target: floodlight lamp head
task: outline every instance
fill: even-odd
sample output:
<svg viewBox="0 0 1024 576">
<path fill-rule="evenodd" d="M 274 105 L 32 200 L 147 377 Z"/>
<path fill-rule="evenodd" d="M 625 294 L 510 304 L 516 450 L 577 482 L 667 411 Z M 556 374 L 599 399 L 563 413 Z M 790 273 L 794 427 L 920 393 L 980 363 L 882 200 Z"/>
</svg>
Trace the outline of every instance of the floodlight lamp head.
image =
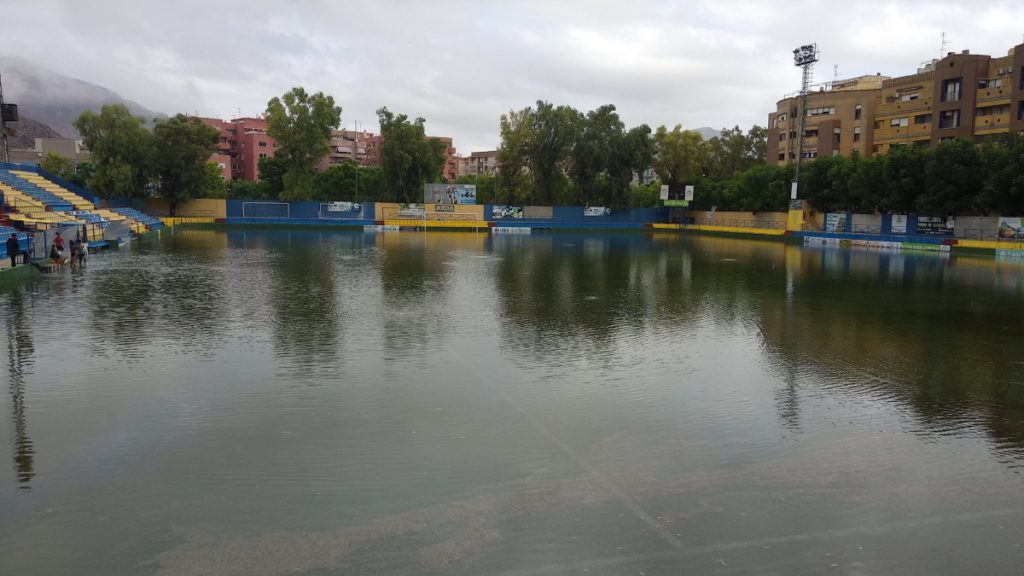
<svg viewBox="0 0 1024 576">
<path fill-rule="evenodd" d="M 818 56 L 816 44 L 808 44 L 793 50 L 794 58 L 794 64 L 797 66 L 804 66 L 815 62 L 818 60 Z"/>
</svg>

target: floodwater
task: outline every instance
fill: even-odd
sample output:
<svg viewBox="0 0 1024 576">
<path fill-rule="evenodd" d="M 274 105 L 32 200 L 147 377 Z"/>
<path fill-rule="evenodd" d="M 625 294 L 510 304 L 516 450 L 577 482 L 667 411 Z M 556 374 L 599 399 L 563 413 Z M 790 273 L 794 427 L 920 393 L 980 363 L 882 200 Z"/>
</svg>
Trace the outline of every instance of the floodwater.
<svg viewBox="0 0 1024 576">
<path fill-rule="evenodd" d="M 1024 265 L 981 258 L 809 248 L 769 242 L 643 234 L 521 234 L 195 231 L 170 232 L 91 259 L 85 271 L 59 273 L 0 293 L 0 328 L 5 339 L 0 410 L 0 574 L 307 575 L 355 574 L 622 575 L 701 574 L 1021 574 L 1024 564 Z"/>
</svg>

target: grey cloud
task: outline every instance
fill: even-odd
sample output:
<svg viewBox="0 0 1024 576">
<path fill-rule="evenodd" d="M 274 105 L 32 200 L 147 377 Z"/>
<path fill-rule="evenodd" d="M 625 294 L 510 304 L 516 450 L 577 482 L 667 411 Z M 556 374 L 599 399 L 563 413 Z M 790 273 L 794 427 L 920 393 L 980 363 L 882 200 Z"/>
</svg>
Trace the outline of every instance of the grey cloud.
<svg viewBox="0 0 1024 576">
<path fill-rule="evenodd" d="M 343 124 L 350 127 L 356 119 L 373 131 L 379 106 L 427 119 L 428 133 L 453 136 L 460 152 L 496 147 L 499 114 L 544 100 L 586 109 L 605 103 L 615 103 L 626 124 L 682 124 L 687 127 L 764 124 L 777 99 L 799 87 L 799 73 L 789 60 L 792 47 L 816 40 L 824 56 L 815 77 L 830 81 L 836 64 L 842 76 L 911 73 L 920 62 L 939 55 L 939 31 L 949 31 L 950 49 L 999 55 L 1021 40 L 1019 26 L 1024 10 L 1018 2 L 992 1 L 976 10 L 954 1 L 826 2 L 805 4 L 802 15 L 782 0 L 718 2 L 633 2 L 471 1 L 346 3 L 323 1 L 141 2 L 36 0 L 12 6 L 18 25 L 9 28 L 5 49 L 63 73 L 107 87 L 146 106 L 167 113 L 185 111 L 225 117 L 260 113 L 269 99 L 296 85 L 333 94 L 343 109 Z"/>
</svg>

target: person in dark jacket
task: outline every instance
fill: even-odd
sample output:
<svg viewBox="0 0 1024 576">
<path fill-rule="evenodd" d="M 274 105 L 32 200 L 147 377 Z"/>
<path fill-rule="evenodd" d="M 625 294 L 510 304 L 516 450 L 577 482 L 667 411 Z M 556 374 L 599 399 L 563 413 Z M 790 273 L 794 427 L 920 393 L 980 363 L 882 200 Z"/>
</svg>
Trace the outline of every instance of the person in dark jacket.
<svg viewBox="0 0 1024 576">
<path fill-rule="evenodd" d="M 16 258 L 20 253 L 20 246 L 16 234 L 12 233 L 6 241 L 6 247 L 7 253 L 11 260 L 11 266 L 12 268 L 16 266 Z"/>
</svg>

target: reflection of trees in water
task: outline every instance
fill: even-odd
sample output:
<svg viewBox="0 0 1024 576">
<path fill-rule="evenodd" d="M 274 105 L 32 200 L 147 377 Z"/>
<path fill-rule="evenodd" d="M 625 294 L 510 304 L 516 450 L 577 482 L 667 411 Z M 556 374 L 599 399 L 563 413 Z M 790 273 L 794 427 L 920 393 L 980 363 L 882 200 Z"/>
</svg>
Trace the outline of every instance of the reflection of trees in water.
<svg viewBox="0 0 1024 576">
<path fill-rule="evenodd" d="M 290 359 L 299 369 L 334 367 L 341 356 L 339 349 L 340 312 L 336 291 L 335 265 L 330 248 L 321 234 L 319 242 L 306 240 L 293 243 L 289 239 L 282 244 L 272 263 L 270 308 L 273 314 L 272 331 L 275 350 L 279 357 Z"/>
<path fill-rule="evenodd" d="M 1024 313 L 1024 300 L 1006 297 L 991 280 L 991 271 L 967 261 L 967 268 L 937 257 L 890 255 L 867 252 L 809 250 L 789 262 L 796 283 L 791 299 L 763 298 L 759 313 L 764 351 L 781 377 L 788 380 L 798 373 L 812 373 L 822 387 L 834 386 L 849 393 L 870 395 L 910 407 L 926 433 L 955 434 L 974 426 L 983 430 L 1015 461 L 1024 456 L 1024 392 L 1019 391 L 1024 372 L 1018 350 L 1006 343 L 1015 339 Z M 792 412 L 787 391 L 779 391 L 780 419 L 786 421 Z"/>
<path fill-rule="evenodd" d="M 611 353 L 620 345 L 628 345 L 631 335 L 641 336 L 653 328 L 674 334 L 681 349 L 686 346 L 684 326 L 708 317 L 722 324 L 751 321 L 753 302 L 767 288 L 784 282 L 784 268 L 772 252 L 781 252 L 781 245 L 684 238 L 677 235 L 553 235 L 495 240 L 495 250 L 502 253 L 496 280 L 503 316 L 503 341 L 524 351 L 541 362 L 555 349 L 561 354 L 590 353 L 601 355 Z"/>
<path fill-rule="evenodd" d="M 12 400 L 12 417 L 14 432 L 14 462 L 17 480 L 25 488 L 29 488 L 29 483 L 34 476 L 34 447 L 28 432 L 26 418 L 24 379 L 25 371 L 31 368 L 34 349 L 29 321 L 26 316 L 24 296 L 20 288 L 9 292 L 9 303 L 10 309 L 6 329 L 7 341 L 9 388 Z"/>
<path fill-rule="evenodd" d="M 86 270 L 91 287 L 88 301 L 92 317 L 91 327 L 103 341 L 129 356 L 158 341 L 172 341 L 182 350 L 193 351 L 212 348 L 218 343 L 227 321 L 225 269 L 223 265 L 225 254 L 222 246 L 212 247 L 201 239 L 179 239 L 176 232 L 159 240 L 162 244 L 158 250 L 148 246 L 137 249 L 144 254 L 137 259 L 122 259 L 115 268 Z"/>
<path fill-rule="evenodd" d="M 473 304 L 453 302 L 447 292 L 450 288 L 447 281 L 453 262 L 447 262 L 443 259 L 456 257 L 454 253 L 443 249 L 435 249 L 448 244 L 460 245 L 471 238 L 465 234 L 461 237 L 448 237 L 432 232 L 425 236 L 418 234 L 387 234 L 381 239 L 385 249 L 380 254 L 378 265 L 384 299 L 382 304 L 385 357 L 388 360 L 414 353 L 420 355 L 430 350 L 442 348 L 450 315 L 457 314 L 459 305 Z M 433 242 L 432 247 L 427 246 L 426 241 Z"/>
<path fill-rule="evenodd" d="M 495 242 L 495 249 L 503 255 L 496 269 L 496 281 L 501 307 L 503 338 L 507 344 L 526 350 L 539 362 L 544 362 L 552 351 L 557 350 L 560 356 L 607 353 L 612 349 L 617 333 L 643 324 L 648 299 L 642 287 L 643 265 L 630 259 L 633 249 L 625 239 L 604 236 L 554 235 L 524 239 L 513 238 L 506 242 Z M 528 249 L 520 250 L 511 243 L 519 240 L 528 243 Z"/>
</svg>

